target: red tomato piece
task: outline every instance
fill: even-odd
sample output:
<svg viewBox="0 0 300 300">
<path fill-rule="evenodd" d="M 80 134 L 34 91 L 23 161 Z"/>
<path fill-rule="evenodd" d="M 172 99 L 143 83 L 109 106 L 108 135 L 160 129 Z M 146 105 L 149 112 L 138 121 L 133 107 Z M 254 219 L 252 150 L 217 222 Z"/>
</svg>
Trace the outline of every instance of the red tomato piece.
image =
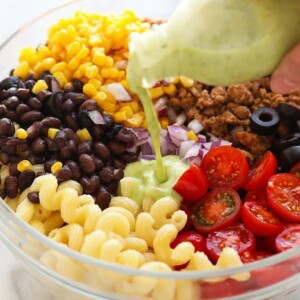
<svg viewBox="0 0 300 300">
<path fill-rule="evenodd" d="M 251 252 L 247 251 L 242 254 L 244 255 L 241 255 L 241 259 L 243 263 L 248 263 L 263 259 L 271 256 L 274 255 L 273 253 L 264 251 L 256 251 L 258 250 Z"/>
<path fill-rule="evenodd" d="M 252 252 L 255 247 L 255 238 L 253 234 L 241 224 L 236 224 L 219 231 L 216 231 L 208 235 L 206 242 L 207 252 L 209 256 L 215 263 L 218 259 L 220 254 L 225 247 L 229 247 L 233 248 L 237 251 L 240 256 L 247 251 Z"/>
<path fill-rule="evenodd" d="M 180 210 L 183 210 L 187 215 L 187 221 L 184 228 L 180 231 L 183 232 L 187 231 L 191 229 L 192 224 L 191 213 L 192 215 L 191 208 L 185 203 L 181 203 L 180 208 Z"/>
<path fill-rule="evenodd" d="M 208 181 L 205 174 L 202 170 L 198 165 L 194 164 L 182 174 L 173 188 L 173 189 L 183 197 L 183 201 L 194 203 L 198 201 L 207 191 L 208 187 Z"/>
<path fill-rule="evenodd" d="M 196 230 L 201 233 L 207 234 L 216 230 L 219 230 L 238 221 L 240 219 L 242 203 L 240 198 L 237 192 L 230 188 L 218 188 L 211 191 L 201 198 L 200 202 L 193 207 L 191 217 L 193 225 Z"/>
<path fill-rule="evenodd" d="M 249 171 L 249 166 L 247 161 L 242 151 L 238 149 L 231 146 L 225 146 L 215 147 L 208 151 L 202 160 L 201 165 L 202 169 L 206 175 L 208 180 L 209 186 L 211 189 L 217 188 L 228 187 L 232 188 L 236 190 L 242 187 L 245 183 L 247 179 Z"/>
<path fill-rule="evenodd" d="M 269 180 L 267 186 L 267 199 L 269 205 L 276 214 L 285 220 L 289 221 L 296 222 L 300 221 L 300 179 L 295 176 L 295 175 L 287 173 L 280 173 L 272 176 Z"/>
<path fill-rule="evenodd" d="M 280 252 L 282 252 L 300 245 L 300 225 L 296 224 L 298 225 L 292 225 L 283 230 L 276 238 L 275 243 L 276 249 Z"/>
<path fill-rule="evenodd" d="M 265 208 L 268 207 L 266 191 L 264 190 L 252 190 L 248 191 L 244 199 L 244 202 L 248 202 L 249 201 L 258 203 L 260 205 Z"/>
<path fill-rule="evenodd" d="M 296 175 L 296 177 L 300 179 L 300 162 L 297 162 L 291 169 L 289 173 Z"/>
<path fill-rule="evenodd" d="M 251 168 L 246 183 L 243 187 L 243 189 L 248 190 L 254 190 L 264 189 L 266 186 L 269 178 L 274 174 L 275 174 L 277 167 L 277 162 L 276 158 L 272 152 L 268 151 L 267 151 L 263 157 Z"/>
<path fill-rule="evenodd" d="M 242 210 L 242 217 L 245 227 L 249 229 L 253 233 L 259 236 L 269 236 L 277 234 L 283 230 L 284 226 L 280 220 L 276 216 L 273 212 L 262 206 L 256 202 L 252 201 L 248 201 L 243 204 Z"/>
</svg>

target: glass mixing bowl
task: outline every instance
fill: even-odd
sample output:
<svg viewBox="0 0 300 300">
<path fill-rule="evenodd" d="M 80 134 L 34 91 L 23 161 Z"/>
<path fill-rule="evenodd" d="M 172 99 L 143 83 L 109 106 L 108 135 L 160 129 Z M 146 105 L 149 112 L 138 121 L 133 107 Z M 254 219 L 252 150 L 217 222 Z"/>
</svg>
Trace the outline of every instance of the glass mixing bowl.
<svg viewBox="0 0 300 300">
<path fill-rule="evenodd" d="M 0 201 L 0 238 L 17 258 L 24 268 L 53 293 L 62 299 L 157 299 L 161 300 L 198 299 L 299 299 L 300 293 L 297 289 L 300 283 L 300 249 L 296 248 L 274 256 L 239 267 L 231 268 L 215 271 L 168 272 L 139 270 L 124 267 L 92 258 L 81 254 L 53 241 L 35 230 L 16 216 L 12 210 L 2 201 Z M 23 27 L 6 41 L 0 48 L 0 59 L 1 65 L 0 78 L 5 78 L 17 63 L 19 52 L 22 47 L 39 44 L 45 41 L 47 34 L 47 28 L 63 17 L 71 16 L 76 10 L 81 9 L 89 12 L 110 13 L 118 14 L 127 8 L 135 11 L 138 16 L 160 19 L 167 19 L 180 0 L 125 0 L 82 0 L 69 3 L 47 13 Z"/>
</svg>

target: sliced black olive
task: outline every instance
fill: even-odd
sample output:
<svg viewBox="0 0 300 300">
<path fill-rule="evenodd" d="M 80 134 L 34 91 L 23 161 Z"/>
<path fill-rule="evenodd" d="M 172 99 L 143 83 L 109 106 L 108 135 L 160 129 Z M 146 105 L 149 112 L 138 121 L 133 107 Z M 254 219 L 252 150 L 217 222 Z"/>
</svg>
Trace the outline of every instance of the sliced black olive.
<svg viewBox="0 0 300 300">
<path fill-rule="evenodd" d="M 281 117 L 284 119 L 291 121 L 295 121 L 300 120 L 300 107 L 286 103 L 282 103 L 278 106 L 277 110 Z"/>
<path fill-rule="evenodd" d="M 8 77 L 1 81 L 0 85 L 2 89 L 8 90 L 8 89 L 13 87 L 17 88 L 18 86 L 18 84 L 20 80 L 20 78 L 16 76 L 12 76 Z"/>
<path fill-rule="evenodd" d="M 251 130 L 255 133 L 259 135 L 269 135 L 275 133 L 279 125 L 280 119 L 280 117 L 278 113 L 274 109 L 267 107 L 263 107 L 254 111 L 251 116 L 251 120 L 250 124 Z"/>
<path fill-rule="evenodd" d="M 296 146 L 293 146 L 286 149 L 280 153 L 279 157 L 279 161 L 278 161 L 282 171 L 284 172 L 288 172 L 293 165 L 300 161 L 300 145 Z"/>
<path fill-rule="evenodd" d="M 276 141 L 275 142 L 272 146 L 272 152 L 278 154 L 287 148 L 294 146 L 300 145 L 300 132 L 297 132 L 284 137 Z"/>
</svg>

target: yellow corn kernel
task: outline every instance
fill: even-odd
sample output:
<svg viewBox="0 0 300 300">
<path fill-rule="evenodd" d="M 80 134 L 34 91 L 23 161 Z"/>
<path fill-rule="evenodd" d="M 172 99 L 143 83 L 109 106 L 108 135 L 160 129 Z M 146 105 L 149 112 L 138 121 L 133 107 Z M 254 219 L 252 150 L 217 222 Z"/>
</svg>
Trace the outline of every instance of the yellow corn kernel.
<svg viewBox="0 0 300 300">
<path fill-rule="evenodd" d="M 126 106 L 121 107 L 119 111 L 124 111 L 126 113 L 126 117 L 129 118 L 131 118 L 133 116 L 133 112 L 130 106 L 128 105 Z"/>
<path fill-rule="evenodd" d="M 179 79 L 181 83 L 184 87 L 189 88 L 193 86 L 194 84 L 194 80 L 185 76 L 180 76 Z"/>
<path fill-rule="evenodd" d="M 89 49 L 84 45 L 82 45 L 82 49 L 74 56 L 78 59 L 81 60 L 85 58 L 89 55 Z"/>
<path fill-rule="evenodd" d="M 133 112 L 133 113 L 137 113 L 140 109 L 140 105 L 137 103 L 139 102 L 133 101 L 129 102 L 128 104 L 131 108 Z"/>
<path fill-rule="evenodd" d="M 88 97 L 92 97 L 98 94 L 96 93 L 98 92 L 94 85 L 90 83 L 88 83 L 84 85 L 83 88 L 83 93 L 87 95 Z"/>
<path fill-rule="evenodd" d="M 179 83 L 179 78 L 180 80 L 179 76 L 176 76 L 172 81 L 173 84 L 175 84 Z"/>
<path fill-rule="evenodd" d="M 115 24 L 111 24 L 108 26 L 107 27 L 105 31 L 106 36 L 108 37 L 112 37 L 115 32 L 117 28 Z"/>
<path fill-rule="evenodd" d="M 113 67 L 114 63 L 114 59 L 110 56 L 106 56 L 105 66 L 106 68 L 110 68 Z"/>
<path fill-rule="evenodd" d="M 102 105 L 100 107 L 106 112 L 111 112 L 111 113 L 115 112 L 117 107 L 116 108 L 116 104 L 111 103 L 107 101 L 104 102 L 100 104 Z"/>
<path fill-rule="evenodd" d="M 85 76 L 88 78 L 94 78 L 98 76 L 99 72 L 98 67 L 94 65 L 87 67 L 85 71 Z"/>
<path fill-rule="evenodd" d="M 93 47 L 101 46 L 103 41 L 102 40 L 101 36 L 98 34 L 93 34 L 89 36 L 88 40 L 88 44 Z"/>
<path fill-rule="evenodd" d="M 114 116 L 114 121 L 120 123 L 126 120 L 127 119 L 126 112 L 124 111 L 119 111 L 115 113 Z"/>
<path fill-rule="evenodd" d="M 21 62 L 22 61 L 28 61 L 30 57 L 33 57 L 31 56 L 36 55 L 36 51 L 33 47 L 29 46 L 31 47 L 26 47 L 22 49 L 21 49 L 19 57 L 19 61 Z"/>
<path fill-rule="evenodd" d="M 80 129 L 76 131 L 76 134 L 81 141 L 91 141 L 92 139 L 92 138 L 89 132 L 86 128 L 82 128 L 84 129 Z"/>
<path fill-rule="evenodd" d="M 109 70 L 106 68 L 102 68 L 100 73 L 103 78 L 108 78 L 109 74 Z"/>
<path fill-rule="evenodd" d="M 38 80 L 33 87 L 32 90 L 33 93 L 36 94 L 39 92 L 43 90 L 47 90 L 48 88 L 48 87 L 47 83 L 43 80 Z"/>
<path fill-rule="evenodd" d="M 19 78 L 25 79 L 29 73 L 30 71 L 30 69 L 27 61 L 21 61 L 18 66 L 14 69 L 13 75 L 16 76 L 21 77 Z"/>
<path fill-rule="evenodd" d="M 30 161 L 26 160 L 23 160 L 19 162 L 17 166 L 17 169 L 19 172 L 23 172 L 27 170 L 31 170 L 32 168 L 32 163 L 31 165 Z"/>
<path fill-rule="evenodd" d="M 49 71 L 56 63 L 56 60 L 52 57 L 49 57 L 45 58 L 42 62 L 42 64 L 45 70 Z"/>
<path fill-rule="evenodd" d="M 66 26 L 68 34 L 68 35 L 71 40 L 75 39 L 77 35 L 76 29 L 74 25 L 70 24 Z"/>
<path fill-rule="evenodd" d="M 61 73 L 63 73 L 67 80 L 70 81 L 74 78 L 73 76 L 73 72 L 71 70 L 67 69 L 66 69 Z M 63 86 L 65 87 L 68 83 L 68 82 Z"/>
<path fill-rule="evenodd" d="M 22 139 L 23 140 L 27 139 L 28 135 L 25 129 L 21 128 L 20 128 L 16 130 L 15 134 L 18 139 Z"/>
<path fill-rule="evenodd" d="M 119 71 L 116 69 L 111 67 L 111 68 L 108 69 L 108 78 L 113 79 L 117 79 L 119 76 Z"/>
<path fill-rule="evenodd" d="M 58 62 L 60 63 L 56 63 L 55 66 L 54 64 L 50 70 L 51 73 L 53 74 L 57 72 L 63 72 L 67 67 L 67 63 L 65 62 Z"/>
<path fill-rule="evenodd" d="M 194 132 L 194 131 L 191 130 L 187 132 L 187 136 L 189 140 L 195 140 L 193 141 L 198 142 L 198 138 Z"/>
<path fill-rule="evenodd" d="M 142 124 L 144 120 L 144 117 L 142 113 L 141 112 L 139 113 L 134 113 L 132 117 L 127 119 L 124 121 L 124 125 L 130 127 L 140 127 Z"/>
<path fill-rule="evenodd" d="M 77 53 L 81 50 L 82 46 L 78 41 L 73 41 L 73 42 L 66 46 L 66 48 L 67 54 L 69 59 L 73 58 Z"/>
<path fill-rule="evenodd" d="M 96 51 L 92 57 L 92 62 L 96 65 L 100 67 L 104 66 L 106 63 L 106 56 L 103 52 L 99 50 L 100 51 Z"/>
<path fill-rule="evenodd" d="M 47 135 L 48 137 L 49 138 L 53 140 L 57 134 L 60 130 L 56 128 L 49 128 L 48 131 Z"/>
<path fill-rule="evenodd" d="M 42 59 L 47 57 L 51 57 L 52 55 L 51 51 L 46 45 L 42 44 L 38 47 L 37 51 L 38 53 L 38 54 Z"/>
<path fill-rule="evenodd" d="M 53 77 L 55 77 L 61 87 L 64 87 L 68 82 L 68 81 L 66 77 L 63 72 L 57 72 L 53 74 Z"/>
<path fill-rule="evenodd" d="M 162 88 L 163 87 L 157 87 L 153 88 L 150 88 L 149 91 L 151 95 L 151 98 L 154 99 L 158 98 L 162 96 L 163 96 L 164 92 Z"/>
<path fill-rule="evenodd" d="M 63 162 L 58 161 L 54 163 L 51 167 L 51 172 L 52 174 L 56 174 L 60 169 L 62 169 L 63 164 L 61 163 Z"/>
<path fill-rule="evenodd" d="M 94 96 L 93 97 L 94 101 L 95 99 L 99 107 L 101 107 L 106 99 L 107 98 L 107 94 L 104 92 L 101 91 L 99 92 Z"/>
<path fill-rule="evenodd" d="M 161 128 L 166 129 L 170 124 L 170 120 L 166 117 L 162 117 L 161 119 L 160 117 L 159 123 L 160 121 Z"/>
<path fill-rule="evenodd" d="M 89 79 L 88 83 L 93 85 L 97 90 L 100 90 L 101 86 L 101 84 L 102 84 L 100 80 L 96 78 L 92 78 L 90 79 Z"/>
<path fill-rule="evenodd" d="M 75 57 L 73 58 L 68 62 L 67 66 L 70 70 L 74 71 L 75 70 L 79 67 L 81 62 L 80 61 L 80 60 Z"/>
<path fill-rule="evenodd" d="M 164 92 L 165 93 L 169 95 L 174 95 L 176 93 L 177 89 L 175 85 L 175 84 L 172 83 L 166 86 L 162 86 L 162 88 Z"/>
</svg>

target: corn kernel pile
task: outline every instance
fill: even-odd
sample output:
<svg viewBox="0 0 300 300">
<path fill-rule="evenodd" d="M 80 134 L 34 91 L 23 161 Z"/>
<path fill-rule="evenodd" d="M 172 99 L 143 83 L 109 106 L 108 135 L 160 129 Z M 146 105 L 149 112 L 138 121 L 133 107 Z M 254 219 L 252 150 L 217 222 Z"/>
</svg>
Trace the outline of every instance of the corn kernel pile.
<svg viewBox="0 0 300 300">
<path fill-rule="evenodd" d="M 103 15 L 78 11 L 73 17 L 61 19 L 57 24 L 50 27 L 46 44 L 42 44 L 36 49 L 30 46 L 22 49 L 19 58 L 19 65 L 14 69 L 14 75 L 25 79 L 31 72 L 36 79 L 45 71 L 50 71 L 62 88 L 72 85 L 72 79 L 76 78 L 84 83 L 83 92 L 92 99 L 96 100 L 102 110 L 114 117 L 115 122 L 122 123 L 126 126 L 135 127 L 146 127 L 143 109 L 137 97 L 130 90 L 126 78 L 126 67 L 129 55 L 128 44 L 129 35 L 133 32 L 144 32 L 150 28 L 151 24 L 140 19 L 131 11 L 125 11 L 118 17 L 111 14 Z M 124 103 L 117 101 L 104 86 L 114 82 L 120 82 L 132 97 L 132 101 Z M 175 82 L 168 85 L 151 88 L 150 92 L 153 100 L 166 95 L 173 95 L 176 91 Z M 39 80 L 34 87 L 35 94 L 47 88 L 46 82 Z M 165 117 L 160 120 L 162 128 L 166 128 L 169 124 L 169 119 Z M 187 79 L 181 78 L 182 85 L 190 84 Z"/>
</svg>

